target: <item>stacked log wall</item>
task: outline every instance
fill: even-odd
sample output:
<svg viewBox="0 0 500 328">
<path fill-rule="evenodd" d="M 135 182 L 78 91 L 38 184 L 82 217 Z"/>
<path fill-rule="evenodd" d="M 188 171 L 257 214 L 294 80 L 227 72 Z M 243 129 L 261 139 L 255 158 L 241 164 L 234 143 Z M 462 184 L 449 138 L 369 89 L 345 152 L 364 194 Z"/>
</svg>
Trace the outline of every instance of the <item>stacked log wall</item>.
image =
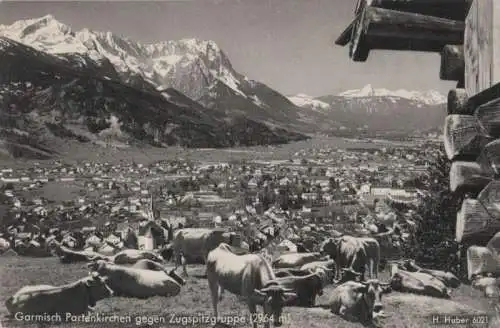
<svg viewBox="0 0 500 328">
<path fill-rule="evenodd" d="M 463 255 L 467 258 L 467 276 L 471 279 L 473 275 L 491 273 L 500 276 L 500 259 L 498 250 L 492 248 L 493 240 L 500 237 L 500 172 L 500 1 L 490 0 L 474 0 L 465 20 L 465 26 L 463 50 L 463 88 L 452 89 L 448 96 L 447 116 L 444 123 L 444 141 L 447 158 L 452 162 L 450 173 L 450 190 L 464 198 L 456 219 L 456 239 L 462 246 Z M 459 48 L 451 45 L 441 53 L 441 79 L 457 81 L 460 86 L 461 68 Z"/>
</svg>

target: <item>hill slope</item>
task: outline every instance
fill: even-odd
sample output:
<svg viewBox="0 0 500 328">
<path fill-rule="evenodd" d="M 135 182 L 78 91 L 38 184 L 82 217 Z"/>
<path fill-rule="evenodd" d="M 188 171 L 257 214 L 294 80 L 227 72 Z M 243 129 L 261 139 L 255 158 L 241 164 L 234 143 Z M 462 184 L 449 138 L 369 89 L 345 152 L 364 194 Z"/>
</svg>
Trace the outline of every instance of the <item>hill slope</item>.
<svg viewBox="0 0 500 328">
<path fill-rule="evenodd" d="M 95 72 L 86 65 L 76 67 L 72 61 L 43 52 L 1 36 L 0 45 L 0 146 L 4 154 L 40 157 L 48 157 L 54 155 L 57 149 L 57 139 L 70 139 L 76 142 L 112 143 L 116 146 L 146 143 L 159 146 L 176 145 L 191 147 L 223 147 L 237 145 L 249 145 L 283 143 L 303 136 L 282 130 L 273 130 L 260 123 L 238 116 L 229 117 L 221 113 L 214 113 L 172 89 L 162 93 L 151 88 L 136 88 Z M 169 101 L 170 94 L 175 94 L 175 101 Z M 113 71 L 110 67 L 108 72 L 112 75 Z"/>
<path fill-rule="evenodd" d="M 18 21 L 10 25 L 0 25 L 0 36 L 4 36 L 39 50 L 65 59 L 75 67 L 84 67 L 101 76 L 116 78 L 129 85 L 150 90 L 152 88 L 160 89 L 173 88 L 209 108 L 230 115 L 243 115 L 249 118 L 274 125 L 306 129 L 303 123 L 299 121 L 298 108 L 285 97 L 263 84 L 248 78 L 235 70 L 227 56 L 215 42 L 195 39 L 186 39 L 145 44 L 108 32 L 101 32 L 84 29 L 80 31 L 74 31 L 68 26 L 56 20 L 53 16 L 48 15 L 40 18 Z"/>
</svg>

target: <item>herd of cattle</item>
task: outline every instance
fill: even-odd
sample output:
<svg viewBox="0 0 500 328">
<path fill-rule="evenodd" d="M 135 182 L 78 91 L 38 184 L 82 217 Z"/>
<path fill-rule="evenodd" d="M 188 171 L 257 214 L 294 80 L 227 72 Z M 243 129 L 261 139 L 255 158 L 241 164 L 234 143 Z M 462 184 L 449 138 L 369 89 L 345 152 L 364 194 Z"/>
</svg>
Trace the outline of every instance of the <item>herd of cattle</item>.
<svg viewBox="0 0 500 328">
<path fill-rule="evenodd" d="M 412 259 L 390 262 L 391 277 L 387 283 L 379 281 L 378 273 L 380 265 L 380 247 L 378 241 L 370 237 L 337 236 L 326 239 L 318 245 L 317 251 L 284 252 L 271 258 L 264 250 L 254 251 L 240 245 L 231 245 L 231 234 L 219 229 L 197 228 L 182 228 L 173 232 L 172 242 L 166 246 L 153 251 L 149 251 L 130 248 L 118 250 L 113 254 L 104 254 L 89 248 L 79 250 L 69 247 L 54 239 L 49 242 L 50 251 L 59 257 L 61 263 L 86 262 L 91 275 L 63 286 L 33 285 L 23 287 L 7 300 L 5 305 L 11 315 L 20 312 L 27 314 L 50 314 L 63 313 L 82 314 L 92 310 L 99 300 L 115 296 L 143 299 L 156 296 L 171 297 L 180 294 L 186 282 L 176 271 L 182 265 L 184 277 L 189 275 L 185 264 L 204 263 L 215 317 L 218 313 L 218 304 L 224 290 L 236 295 L 248 305 L 250 316 L 255 315 L 258 306 L 262 306 L 264 315 L 257 318 L 268 318 L 264 324 L 282 326 L 282 309 L 288 306 L 315 307 L 316 296 L 322 295 L 327 285 L 334 285 L 329 290 L 327 307 L 334 313 L 350 320 L 369 322 L 378 316 L 383 316 L 382 295 L 394 291 L 413 293 L 443 298 L 450 298 L 450 290 L 460 285 L 459 279 L 449 272 L 420 268 Z M 173 259 L 174 265 L 166 264 Z"/>
</svg>

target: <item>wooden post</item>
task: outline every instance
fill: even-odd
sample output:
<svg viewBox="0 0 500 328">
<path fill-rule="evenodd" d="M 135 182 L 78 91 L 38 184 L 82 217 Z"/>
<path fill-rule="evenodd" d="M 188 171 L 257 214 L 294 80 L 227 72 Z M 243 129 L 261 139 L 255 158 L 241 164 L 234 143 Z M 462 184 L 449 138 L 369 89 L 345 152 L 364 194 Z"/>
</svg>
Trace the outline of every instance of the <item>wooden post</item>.
<svg viewBox="0 0 500 328">
<path fill-rule="evenodd" d="M 440 78 L 441 80 L 456 81 L 460 81 L 464 80 L 465 73 L 464 50 L 463 45 L 446 45 L 441 52 Z"/>
<path fill-rule="evenodd" d="M 458 89 L 453 89 L 449 91 L 448 95 L 447 104 L 447 111 L 448 115 L 455 114 L 460 114 L 469 115 L 473 113 L 467 113 L 467 106 L 466 106 L 468 98 L 465 89 L 457 88 Z"/>
</svg>

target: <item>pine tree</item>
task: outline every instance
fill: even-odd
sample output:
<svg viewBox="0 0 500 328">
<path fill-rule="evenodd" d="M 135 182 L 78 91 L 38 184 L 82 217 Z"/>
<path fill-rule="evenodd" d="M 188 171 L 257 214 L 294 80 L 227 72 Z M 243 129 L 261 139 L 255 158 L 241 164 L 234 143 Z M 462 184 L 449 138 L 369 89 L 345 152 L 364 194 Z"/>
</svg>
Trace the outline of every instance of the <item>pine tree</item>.
<svg viewBox="0 0 500 328">
<path fill-rule="evenodd" d="M 456 195 L 451 192 L 449 188 L 449 173 L 451 163 L 448 161 L 443 152 L 440 151 L 434 162 L 429 166 L 427 175 L 423 180 L 423 190 L 425 194 L 416 212 L 421 218 L 413 240 L 413 245 L 407 249 L 408 253 L 407 256 L 414 258 L 418 262 L 424 263 L 435 268 L 439 268 L 449 270 L 456 267 L 456 253 L 458 249 L 458 245 L 455 241 L 455 236 L 456 214 L 460 207 L 462 201 L 462 197 Z"/>
</svg>

